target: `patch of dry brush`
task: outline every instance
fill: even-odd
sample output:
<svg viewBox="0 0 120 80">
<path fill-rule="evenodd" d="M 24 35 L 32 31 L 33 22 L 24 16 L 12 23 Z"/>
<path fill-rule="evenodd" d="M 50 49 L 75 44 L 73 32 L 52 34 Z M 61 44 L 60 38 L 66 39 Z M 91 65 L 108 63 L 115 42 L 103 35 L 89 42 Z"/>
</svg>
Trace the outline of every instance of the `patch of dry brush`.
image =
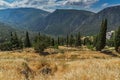
<svg viewBox="0 0 120 80">
<path fill-rule="evenodd" d="M 33 49 L 26 49 L 22 51 L 1 52 L 0 53 L 0 80 L 120 80 L 120 59 L 112 56 L 100 53 L 95 51 L 85 50 L 82 51 L 78 49 L 70 49 L 61 47 L 58 51 L 50 49 L 50 51 L 48 52 L 52 53 L 56 52 L 59 54 L 52 54 L 45 56 L 40 56 L 40 55 L 35 53 Z"/>
</svg>

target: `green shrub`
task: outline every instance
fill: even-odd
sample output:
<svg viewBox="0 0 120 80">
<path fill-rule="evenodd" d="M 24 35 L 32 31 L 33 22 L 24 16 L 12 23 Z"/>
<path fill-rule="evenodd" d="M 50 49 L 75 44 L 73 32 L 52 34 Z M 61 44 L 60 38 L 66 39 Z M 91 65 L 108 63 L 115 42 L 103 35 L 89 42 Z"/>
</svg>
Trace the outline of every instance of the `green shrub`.
<svg viewBox="0 0 120 80">
<path fill-rule="evenodd" d="M 9 42 L 5 42 L 1 44 L 0 45 L 0 50 L 3 51 L 11 51 L 12 49 L 12 44 Z"/>
<path fill-rule="evenodd" d="M 45 48 L 46 49 L 47 48 L 47 44 L 44 42 L 37 42 L 34 47 L 35 51 L 39 53 L 39 52 L 43 52 Z"/>
<path fill-rule="evenodd" d="M 87 48 L 91 50 L 94 50 L 94 46 L 92 45 L 87 45 Z"/>
</svg>

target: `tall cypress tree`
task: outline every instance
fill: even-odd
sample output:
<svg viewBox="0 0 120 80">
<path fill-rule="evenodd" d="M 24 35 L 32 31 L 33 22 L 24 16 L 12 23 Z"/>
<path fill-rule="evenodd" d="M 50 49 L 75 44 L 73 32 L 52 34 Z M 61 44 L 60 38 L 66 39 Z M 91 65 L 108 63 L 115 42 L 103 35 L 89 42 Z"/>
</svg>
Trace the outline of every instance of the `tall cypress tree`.
<svg viewBox="0 0 120 80">
<path fill-rule="evenodd" d="M 13 43 L 13 33 L 11 31 L 10 36 L 10 41 L 12 45 Z"/>
<path fill-rule="evenodd" d="M 80 32 L 76 35 L 75 46 L 81 46 L 81 37 Z"/>
<path fill-rule="evenodd" d="M 120 46 L 120 27 L 119 27 L 115 34 L 115 50 L 120 53 L 120 51 L 118 50 Z"/>
<path fill-rule="evenodd" d="M 73 46 L 74 42 L 74 36 L 71 34 L 70 36 L 69 45 L 72 46 Z"/>
<path fill-rule="evenodd" d="M 98 36 L 97 41 L 96 50 L 99 51 L 100 51 L 105 47 L 106 43 L 106 38 L 107 26 L 107 19 L 106 19 L 102 21 L 100 32 Z"/>
<path fill-rule="evenodd" d="M 53 37 L 51 41 L 51 46 L 54 46 L 55 45 L 55 41 Z"/>
<path fill-rule="evenodd" d="M 19 46 L 19 40 L 17 35 L 15 31 L 14 35 L 14 39 L 15 47 L 18 48 Z"/>
<path fill-rule="evenodd" d="M 60 45 L 60 39 L 58 35 L 57 44 Z"/>
<path fill-rule="evenodd" d="M 69 45 L 69 35 L 67 35 L 66 40 L 66 44 L 68 48 Z"/>
<path fill-rule="evenodd" d="M 26 38 L 25 36 L 24 46 L 29 48 L 30 46 L 31 48 L 31 43 L 29 38 L 29 34 L 30 33 L 26 32 Z"/>
</svg>

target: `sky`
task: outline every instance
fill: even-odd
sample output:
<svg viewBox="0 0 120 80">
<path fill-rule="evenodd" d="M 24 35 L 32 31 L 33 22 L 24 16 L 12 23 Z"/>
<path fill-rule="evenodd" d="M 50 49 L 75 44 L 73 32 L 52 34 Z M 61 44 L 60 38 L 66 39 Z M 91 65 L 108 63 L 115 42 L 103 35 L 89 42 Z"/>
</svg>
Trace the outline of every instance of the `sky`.
<svg viewBox="0 0 120 80">
<path fill-rule="evenodd" d="M 97 12 L 107 7 L 111 6 L 115 6 L 120 4 L 120 0 L 0 0 L 0 9 L 12 8 L 27 7 L 37 8 L 40 9 L 51 12 L 57 9 L 74 9 L 83 10 L 87 10 L 95 12 Z"/>
</svg>

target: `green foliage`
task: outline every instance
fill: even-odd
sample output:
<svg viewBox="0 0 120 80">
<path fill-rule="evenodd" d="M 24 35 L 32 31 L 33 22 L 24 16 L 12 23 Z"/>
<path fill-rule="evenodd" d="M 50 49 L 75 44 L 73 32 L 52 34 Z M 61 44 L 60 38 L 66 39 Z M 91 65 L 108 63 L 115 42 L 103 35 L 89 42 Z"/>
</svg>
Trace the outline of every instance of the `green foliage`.
<svg viewBox="0 0 120 80">
<path fill-rule="evenodd" d="M 81 38 L 80 31 L 76 36 L 75 43 L 76 48 L 77 46 L 81 46 Z"/>
<path fill-rule="evenodd" d="M 73 46 L 75 41 L 74 36 L 72 34 L 70 35 L 69 44 L 71 46 Z"/>
<path fill-rule="evenodd" d="M 92 41 L 88 38 L 90 37 L 86 37 L 84 40 L 84 45 L 91 45 L 92 43 Z"/>
<path fill-rule="evenodd" d="M 54 46 L 55 45 L 55 41 L 53 37 L 51 41 L 51 46 Z"/>
<path fill-rule="evenodd" d="M 45 42 L 43 40 L 42 42 L 38 40 L 34 47 L 35 51 L 38 52 L 43 52 L 46 47 L 47 49 L 47 46 Z"/>
<path fill-rule="evenodd" d="M 94 35 L 96 36 L 93 36 L 93 46 L 96 47 L 98 35 Z"/>
<path fill-rule="evenodd" d="M 11 46 L 13 50 L 18 49 L 22 49 L 23 47 L 23 43 L 22 42 L 18 37 L 15 31 L 14 35 L 11 31 L 11 39 L 10 40 Z"/>
<path fill-rule="evenodd" d="M 12 50 L 21 49 L 23 48 L 23 44 L 21 40 L 22 39 L 19 39 L 15 31 L 14 35 L 11 31 L 10 38 L 10 40 L 6 41 L 4 41 L 4 42 L 0 44 L 0 50 L 4 51 L 8 51 Z"/>
<path fill-rule="evenodd" d="M 106 44 L 107 46 L 114 47 L 115 45 L 114 41 L 115 43 L 115 33 L 112 33 L 111 37 L 109 38 L 111 39 L 107 39 Z"/>
<path fill-rule="evenodd" d="M 54 44 L 54 49 L 58 49 L 58 45 L 59 46 L 57 43 L 55 46 Z"/>
<path fill-rule="evenodd" d="M 97 51 L 101 51 L 105 46 L 106 44 L 106 38 L 107 26 L 107 19 L 106 19 L 102 21 L 100 32 L 97 38 L 97 42 L 96 49 Z"/>
<path fill-rule="evenodd" d="M 26 38 L 25 36 L 24 46 L 28 48 L 31 47 L 31 43 L 29 38 L 29 34 L 30 33 L 26 32 Z"/>
<path fill-rule="evenodd" d="M 43 52 L 45 48 L 46 49 L 49 45 L 50 47 L 50 42 L 49 44 L 50 40 L 49 42 L 50 38 L 45 35 L 38 35 L 37 37 L 36 35 L 36 40 L 34 46 L 35 51 L 39 53 L 39 52 Z"/>
<path fill-rule="evenodd" d="M 12 46 L 11 42 L 5 42 L 1 44 L 0 45 L 0 50 L 3 51 L 11 51 L 12 50 Z"/>
<path fill-rule="evenodd" d="M 69 43 L 69 35 L 67 35 L 66 40 L 66 44 L 68 47 Z"/>
<path fill-rule="evenodd" d="M 91 50 L 94 50 L 94 46 L 92 45 L 87 45 L 87 48 Z"/>
<path fill-rule="evenodd" d="M 60 38 L 58 36 L 57 43 L 59 46 L 60 44 Z"/>
<path fill-rule="evenodd" d="M 115 50 L 120 53 L 118 49 L 120 48 L 120 27 L 119 27 L 115 34 Z"/>
</svg>

